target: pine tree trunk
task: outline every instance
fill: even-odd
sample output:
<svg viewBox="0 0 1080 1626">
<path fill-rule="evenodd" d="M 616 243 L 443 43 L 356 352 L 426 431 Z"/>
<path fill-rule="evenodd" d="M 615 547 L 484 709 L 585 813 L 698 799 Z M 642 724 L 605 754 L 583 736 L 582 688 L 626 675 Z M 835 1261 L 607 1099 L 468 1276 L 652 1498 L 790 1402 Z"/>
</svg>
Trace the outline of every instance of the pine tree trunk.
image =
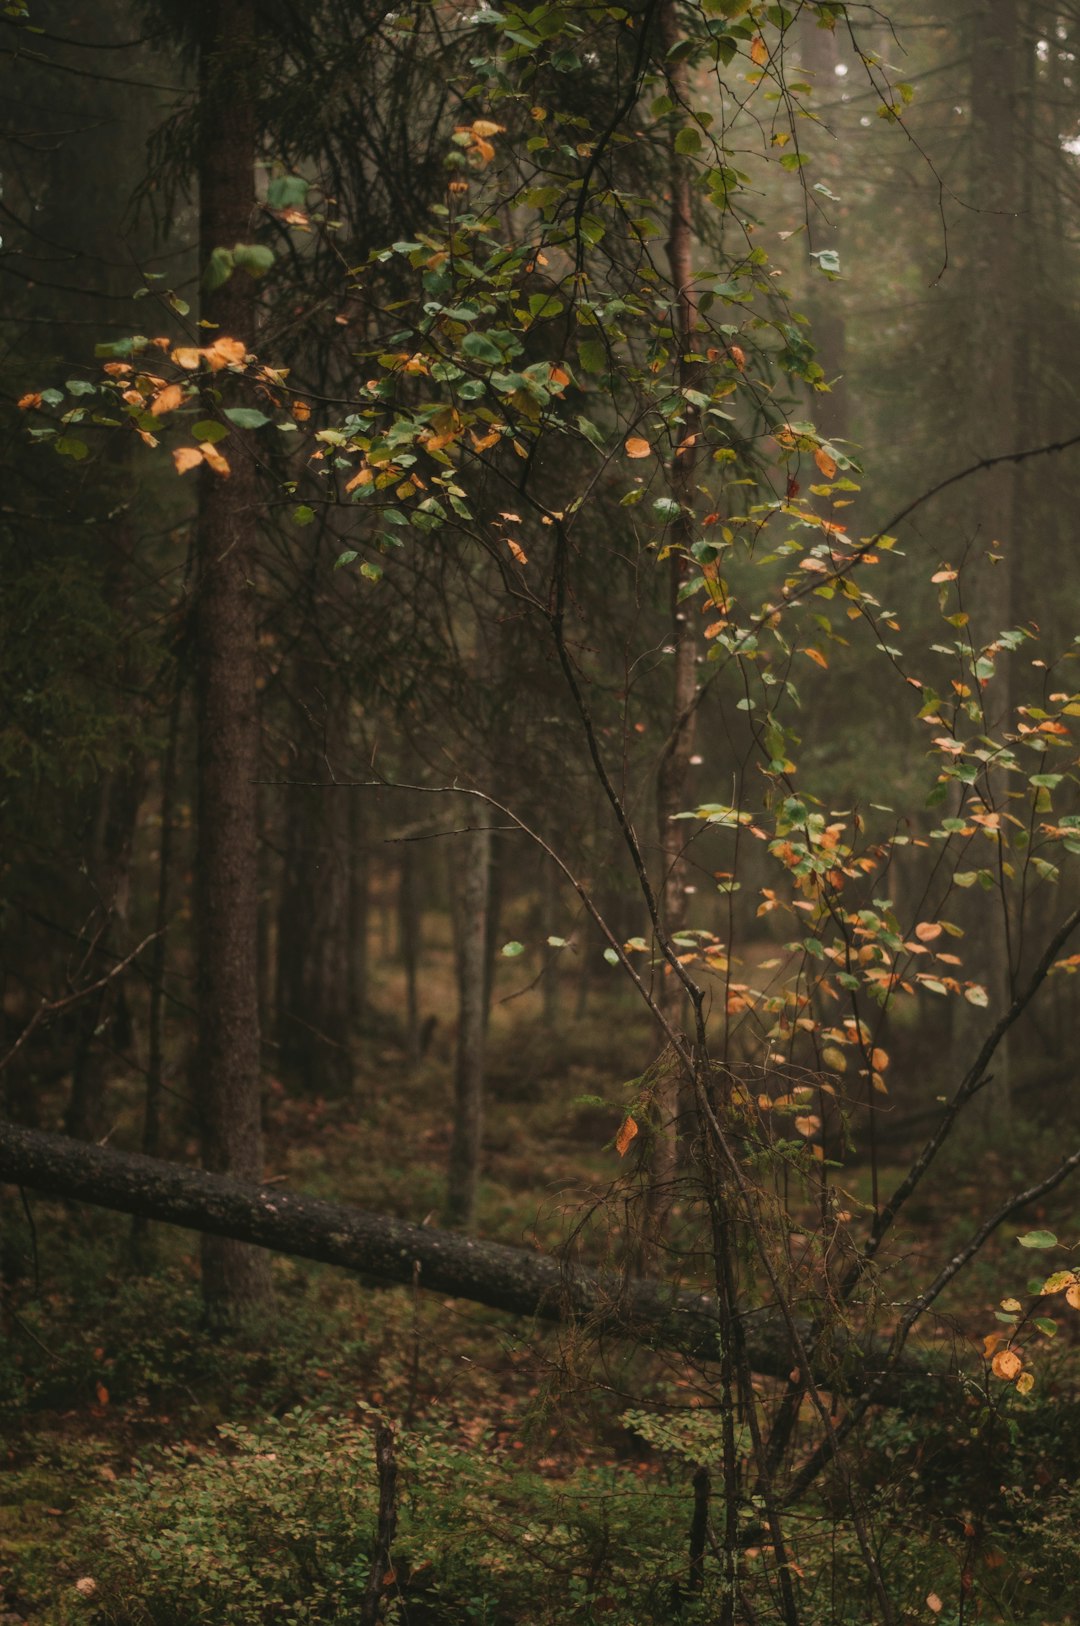
<svg viewBox="0 0 1080 1626">
<path fill-rule="evenodd" d="M 455 1111 L 449 1167 L 446 1211 L 448 1222 L 469 1228 L 474 1222 L 482 1133 L 485 1069 L 485 1043 L 488 1003 L 487 974 L 487 945 L 491 876 L 491 832 L 486 828 L 475 828 L 464 837 L 464 850 L 458 857 L 459 892 L 455 914 L 456 957 L 459 998 L 458 1034 L 455 1075 Z"/>
<path fill-rule="evenodd" d="M 202 468 L 197 538 L 196 669 L 198 756 L 198 837 L 196 870 L 199 1034 L 199 1110 L 205 1169 L 243 1180 L 259 1180 L 262 1160 L 257 955 L 257 846 L 256 785 L 259 737 L 255 658 L 256 620 L 252 579 L 256 553 L 257 477 L 251 440 L 234 430 L 226 444 L 231 473 L 228 479 Z M 257 122 L 250 66 L 255 47 L 255 0 L 203 0 L 199 15 L 199 100 L 200 262 L 204 270 L 214 248 L 249 240 L 252 226 Z M 258 1250 L 219 1237 L 205 1236 L 202 1250 L 204 1298 L 211 1318 L 226 1321 L 268 1309 L 272 1298 L 268 1262 Z M 203 319 L 216 325 L 216 336 L 254 341 L 254 284 L 239 270 L 203 300 Z"/>
</svg>

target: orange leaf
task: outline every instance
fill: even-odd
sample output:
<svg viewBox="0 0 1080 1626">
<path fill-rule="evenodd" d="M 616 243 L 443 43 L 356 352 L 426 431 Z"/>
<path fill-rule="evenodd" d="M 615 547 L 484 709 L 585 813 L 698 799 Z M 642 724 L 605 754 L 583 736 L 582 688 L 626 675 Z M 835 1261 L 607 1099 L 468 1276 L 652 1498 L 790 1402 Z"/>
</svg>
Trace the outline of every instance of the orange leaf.
<svg viewBox="0 0 1080 1626">
<path fill-rule="evenodd" d="M 1003 1339 L 1005 1335 L 1001 1332 L 992 1332 L 985 1336 L 983 1342 L 983 1352 L 984 1358 L 989 1359 Z"/>
<path fill-rule="evenodd" d="M 365 467 L 359 470 L 346 484 L 344 488 L 346 492 L 350 492 L 358 487 L 371 483 L 373 479 L 373 474 L 370 468 Z"/>
<path fill-rule="evenodd" d="M 828 662 L 825 656 L 816 648 L 808 647 L 801 652 L 825 670 L 828 668 Z"/>
<path fill-rule="evenodd" d="M 923 922 L 916 925 L 914 932 L 916 939 L 924 944 L 935 940 L 942 935 L 943 927 L 937 922 Z"/>
<path fill-rule="evenodd" d="M 153 416 L 159 416 L 174 410 L 182 404 L 185 398 L 184 392 L 177 383 L 166 386 L 155 395 L 151 403 L 150 410 Z"/>
<path fill-rule="evenodd" d="M 309 404 L 304 401 L 296 400 L 291 404 L 291 410 L 293 418 L 298 422 L 304 422 L 311 418 L 311 408 Z"/>
<path fill-rule="evenodd" d="M 735 344 L 728 346 L 728 355 L 738 370 L 741 372 L 745 371 L 746 365 L 746 355 L 742 348 Z"/>
<path fill-rule="evenodd" d="M 561 366 L 552 366 L 550 377 L 550 382 L 553 387 L 560 390 L 566 387 L 571 382 L 569 374 Z"/>
<path fill-rule="evenodd" d="M 201 359 L 201 353 L 199 349 L 191 347 L 183 347 L 172 350 L 171 359 L 175 364 L 188 370 L 194 370 L 199 367 Z"/>
<path fill-rule="evenodd" d="M 1021 1369 L 1022 1363 L 1020 1358 L 1012 1349 L 1006 1349 L 1001 1351 L 994 1357 L 991 1368 L 995 1376 L 1005 1381 L 1010 1382 L 1017 1377 Z"/>
<path fill-rule="evenodd" d="M 818 447 L 814 452 L 814 460 L 818 468 L 827 479 L 831 480 L 838 473 L 838 466 L 834 458 L 822 448 Z"/>
<path fill-rule="evenodd" d="M 755 36 L 751 44 L 750 51 L 751 60 L 758 66 L 764 66 L 768 63 L 769 57 L 768 49 L 761 35 Z"/>
<path fill-rule="evenodd" d="M 244 342 L 240 340 L 227 337 L 220 337 L 215 339 L 209 348 L 208 357 L 220 357 L 222 365 L 242 363 L 245 359 L 246 349 Z"/>
<path fill-rule="evenodd" d="M 940 1613 L 943 1607 L 942 1601 L 936 1593 L 932 1592 L 926 1596 L 926 1604 L 931 1611 L 936 1614 Z"/>
<path fill-rule="evenodd" d="M 629 437 L 624 444 L 624 448 L 629 458 L 636 459 L 644 458 L 651 455 L 652 449 L 648 441 L 640 437 Z"/>
<path fill-rule="evenodd" d="M 872 1050 L 871 1057 L 871 1065 L 873 1069 L 879 1072 L 884 1072 L 887 1068 L 889 1064 L 889 1058 L 888 1053 L 878 1046 Z"/>
<path fill-rule="evenodd" d="M 1074 1309 L 1080 1310 L 1080 1285 L 1075 1284 L 1068 1287 L 1065 1295 L 1067 1303 Z"/>
<path fill-rule="evenodd" d="M 40 393 L 32 392 L 22 395 L 17 404 L 20 411 L 27 411 L 39 407 L 42 403 L 42 397 Z"/>
<path fill-rule="evenodd" d="M 520 565 L 525 565 L 528 561 L 527 556 L 524 550 L 518 542 L 510 538 L 506 538 L 507 544 L 514 557 Z"/>
<path fill-rule="evenodd" d="M 631 1143 L 639 1132 L 637 1123 L 632 1116 L 627 1116 L 620 1128 L 614 1145 L 620 1157 L 625 1155 Z"/>
<path fill-rule="evenodd" d="M 109 1393 L 106 1387 L 99 1381 L 96 1386 L 96 1394 L 99 1405 L 104 1406 L 108 1405 L 109 1401 Z"/>
<path fill-rule="evenodd" d="M 172 456 L 177 472 L 182 475 L 200 464 L 203 460 L 203 453 L 195 447 L 186 446 L 174 449 Z"/>
<path fill-rule="evenodd" d="M 217 474 L 223 477 L 228 477 L 231 472 L 230 465 L 224 457 L 210 442 L 200 443 L 199 449 L 205 462 Z"/>
</svg>

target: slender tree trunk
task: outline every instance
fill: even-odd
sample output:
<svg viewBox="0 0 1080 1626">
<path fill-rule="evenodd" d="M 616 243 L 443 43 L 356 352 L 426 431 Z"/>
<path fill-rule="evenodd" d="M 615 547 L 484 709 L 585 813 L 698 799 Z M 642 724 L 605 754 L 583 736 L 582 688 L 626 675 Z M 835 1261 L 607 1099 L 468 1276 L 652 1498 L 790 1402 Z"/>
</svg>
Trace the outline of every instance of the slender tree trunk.
<svg viewBox="0 0 1080 1626">
<path fill-rule="evenodd" d="M 475 828 L 466 833 L 464 850 L 458 858 L 460 879 L 455 918 L 456 951 L 459 998 L 458 1034 L 455 1074 L 455 1114 L 450 1155 L 446 1212 L 449 1223 L 470 1227 L 474 1221 L 482 1134 L 487 1014 L 487 939 L 491 874 L 491 834 L 488 828 Z"/>
<path fill-rule="evenodd" d="M 815 173 L 835 197 L 809 192 L 811 249 L 816 252 L 842 249 L 842 224 L 845 210 L 841 136 L 847 132 L 832 129 L 834 118 L 830 105 L 840 94 L 835 69 L 848 38 L 841 24 L 828 28 L 819 27 L 815 8 L 807 8 L 802 15 L 802 59 L 813 75 L 814 105 L 821 111 L 822 125 L 814 127 Z M 850 405 L 846 378 L 847 340 L 841 283 L 831 283 L 809 260 L 811 282 L 806 307 L 816 358 L 830 386 L 829 392 L 813 392 L 810 407 L 811 417 L 823 434 L 833 440 L 848 437 Z M 842 109 L 834 115 L 837 125 L 844 116 Z"/>
<path fill-rule="evenodd" d="M 256 553 L 257 477 L 251 440 L 234 430 L 227 443 L 229 479 L 202 468 L 197 538 L 196 664 L 198 759 L 197 931 L 199 1032 L 199 1106 L 203 1162 L 208 1171 L 257 1181 L 262 1163 L 257 952 L 258 890 L 256 788 L 259 738 L 255 657 L 256 621 L 252 579 Z M 200 262 L 204 269 L 214 248 L 247 241 L 251 234 L 256 146 L 256 114 L 251 68 L 255 47 L 255 0 L 202 0 L 199 12 L 199 98 Z M 202 1249 L 204 1298 L 211 1318 L 227 1320 L 270 1308 L 272 1286 L 265 1254 L 231 1240 L 206 1235 Z M 203 319 L 214 324 L 218 336 L 254 340 L 254 284 L 239 270 L 203 300 Z"/>
<path fill-rule="evenodd" d="M 669 489 L 680 508 L 668 531 L 671 667 L 671 725 L 657 775 L 656 809 L 661 871 L 657 890 L 663 926 L 669 937 L 686 925 L 686 864 L 683 856 L 684 826 L 673 817 L 683 809 L 695 732 L 698 687 L 696 638 L 691 617 L 695 606 L 680 596 L 695 567 L 689 551 L 696 536 L 694 518 L 699 412 L 687 401 L 668 472 Z M 669 184 L 670 210 L 667 250 L 671 274 L 679 385 L 685 390 L 696 386 L 698 366 L 691 360 L 697 317 L 693 280 L 692 172 L 688 160 L 676 153 L 674 129 L 671 135 Z M 667 1208 L 676 1171 L 680 1080 L 674 1069 L 656 1093 L 657 1125 L 652 1152 L 653 1226 Z M 690 104 L 689 81 L 685 60 L 672 63 L 672 52 L 682 38 L 674 0 L 666 0 L 658 16 L 671 100 L 680 108 Z M 665 965 L 659 992 L 660 1007 L 674 1027 L 681 1024 L 687 1011 L 684 990 Z"/>
<path fill-rule="evenodd" d="M 350 924 L 347 957 L 349 993 L 352 1005 L 354 1026 L 361 1024 L 368 1005 L 368 942 L 370 927 L 370 835 L 371 818 L 368 792 L 355 791 L 350 795 L 349 914 Z"/>
<path fill-rule="evenodd" d="M 399 950 L 405 977 L 405 995 L 406 1053 L 410 1066 L 415 1066 L 420 1060 L 421 1043 L 418 980 L 421 939 L 421 923 L 417 879 L 417 860 L 414 842 L 407 840 L 401 844 L 399 875 Z"/>
<path fill-rule="evenodd" d="M 1030 229 L 1018 214 L 1021 192 L 1022 80 L 1019 0 L 983 0 L 972 15 L 971 98 L 972 195 L 978 210 L 970 224 L 970 250 L 960 276 L 970 305 L 967 419 L 976 428 L 971 443 L 980 457 L 1013 451 L 1025 440 L 1021 403 L 1017 396 L 1017 347 L 1026 340 L 1023 320 L 1022 234 Z M 972 541 L 966 606 L 975 648 L 991 643 L 1013 624 L 1012 565 L 1020 545 L 1017 468 L 1005 463 L 980 475 L 972 488 L 961 534 Z M 998 907 L 988 912 L 985 897 L 964 899 L 965 975 L 986 985 L 992 1018 L 1009 1006 L 1014 970 L 1013 920 L 1006 877 L 1000 873 Z M 1008 1040 L 995 1056 L 994 1078 L 980 1094 L 979 1111 L 985 1128 L 1003 1129 L 1010 1112 Z M 984 693 L 990 733 L 1013 729 L 1010 658 L 1004 652 Z M 970 1046 L 974 1023 L 985 1024 L 963 1001 L 956 1001 L 956 1043 Z M 987 800 L 997 808 L 1006 807 L 1007 776 L 1001 771 L 988 774 Z"/>
<path fill-rule="evenodd" d="M 104 778 L 99 788 L 99 806 L 88 869 L 99 902 L 86 930 L 93 943 L 84 965 L 85 980 L 91 983 L 108 971 L 112 954 L 123 947 L 122 936 L 127 917 L 132 849 L 143 780 L 140 768 L 132 758 Z M 85 1139 L 95 1139 L 107 1129 L 105 1091 L 108 1069 L 113 1063 L 107 1047 L 100 1042 L 106 1027 L 115 1034 L 127 1026 L 127 1011 L 123 978 L 114 978 L 81 1004 L 71 1089 L 65 1120 L 67 1132 Z"/>
<path fill-rule="evenodd" d="M 326 786 L 327 759 L 336 770 L 341 761 L 345 698 L 334 679 L 307 661 L 299 662 L 296 677 L 300 701 L 296 709 L 297 744 L 291 771 L 296 781 L 286 789 L 286 822 L 278 923 L 277 998 L 279 1065 L 283 1075 L 310 1094 L 341 1096 L 352 1087 L 352 1068 L 350 1047 L 352 1002 L 349 980 L 350 887 L 348 854 L 350 813 L 348 790 Z M 321 695 L 325 715 L 314 717 L 306 699 Z"/>
</svg>

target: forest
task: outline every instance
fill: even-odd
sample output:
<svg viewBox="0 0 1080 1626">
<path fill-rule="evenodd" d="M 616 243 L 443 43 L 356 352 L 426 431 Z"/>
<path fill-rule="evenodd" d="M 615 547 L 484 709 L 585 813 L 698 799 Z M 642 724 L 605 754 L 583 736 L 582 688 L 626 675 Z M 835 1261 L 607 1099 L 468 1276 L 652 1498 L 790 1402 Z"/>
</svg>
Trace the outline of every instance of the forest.
<svg viewBox="0 0 1080 1626">
<path fill-rule="evenodd" d="M 1080 1109 L 1073 1086 L 1080 1004 L 1080 584 L 1068 586 L 1080 444 L 1080 9 L 1068 0 L 469 0 L 0 0 L 0 464 L 0 1626 L 975 1626 L 1066 1626 L 1080 1615 Z"/>
</svg>

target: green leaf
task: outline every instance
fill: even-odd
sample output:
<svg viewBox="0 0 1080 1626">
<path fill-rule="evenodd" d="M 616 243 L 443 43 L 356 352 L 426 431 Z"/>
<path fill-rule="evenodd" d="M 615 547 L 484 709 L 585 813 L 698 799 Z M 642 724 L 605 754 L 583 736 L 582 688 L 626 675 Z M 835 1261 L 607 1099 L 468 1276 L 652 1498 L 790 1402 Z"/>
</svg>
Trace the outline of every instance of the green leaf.
<svg viewBox="0 0 1080 1626">
<path fill-rule="evenodd" d="M 654 500 L 652 506 L 655 513 L 662 519 L 671 520 L 678 518 L 681 512 L 681 504 L 672 497 L 662 497 Z"/>
<path fill-rule="evenodd" d="M 349 549 L 342 552 L 335 561 L 334 569 L 343 567 L 355 561 L 359 556 L 357 550 L 353 549 Z M 308 519 L 296 521 L 301 524 L 309 523 Z M 309 510 L 299 509 L 296 513 L 305 512 L 312 512 Z"/>
<path fill-rule="evenodd" d="M 226 426 L 215 420 L 202 419 L 195 423 L 192 428 L 192 435 L 198 441 L 207 442 L 214 444 L 227 437 L 229 432 Z"/>
<path fill-rule="evenodd" d="M 1047 1337 L 1052 1337 L 1056 1336 L 1058 1329 L 1058 1324 L 1054 1321 L 1048 1318 L 1041 1317 L 1034 1320 L 1035 1327 Z"/>
<path fill-rule="evenodd" d="M 1034 1230 L 1022 1236 L 1017 1236 L 1020 1245 L 1026 1248 L 1050 1248 L 1058 1245 L 1058 1239 L 1054 1233 L 1046 1230 Z"/>
<path fill-rule="evenodd" d="M 513 940 L 504 944 L 500 951 L 503 957 L 510 958 L 516 958 L 525 952 L 525 945 L 519 941 Z"/>
<path fill-rule="evenodd" d="M 294 510 L 291 517 L 294 523 L 301 527 L 311 524 L 315 518 L 315 511 L 309 505 L 299 505 Z M 336 566 L 348 561 L 346 555 L 342 554 L 336 562 Z"/>
<path fill-rule="evenodd" d="M 568 946 L 568 941 L 564 938 L 554 935 L 549 935 L 546 940 L 548 946 L 555 948 L 563 948 Z"/>
<path fill-rule="evenodd" d="M 77 438 L 66 436 L 60 436 L 54 440 L 55 450 L 62 455 L 68 456 L 75 461 L 80 461 L 86 458 L 88 454 L 88 448 L 86 444 Z"/>
<path fill-rule="evenodd" d="M 379 564 L 369 561 L 364 561 L 360 567 L 360 574 L 367 579 L 376 582 L 382 579 L 383 573 L 383 569 Z"/>
<path fill-rule="evenodd" d="M 604 958 L 609 964 L 616 965 L 620 964 L 619 956 L 615 949 L 610 946 L 604 950 Z"/>
<path fill-rule="evenodd" d="M 68 379 L 65 384 L 65 389 L 73 396 L 78 397 L 96 394 L 96 384 L 80 379 Z"/>
<path fill-rule="evenodd" d="M 582 369 L 587 373 L 594 375 L 602 374 L 608 370 L 609 358 L 607 348 L 600 339 L 580 339 L 577 348 Z"/>
<path fill-rule="evenodd" d="M 276 176 L 269 184 L 267 190 L 267 204 L 271 209 L 279 211 L 292 208 L 303 208 L 306 204 L 309 184 L 302 177 L 295 175 Z M 401 245 L 410 249 L 417 245 Z"/>
<path fill-rule="evenodd" d="M 275 255 L 269 247 L 259 244 L 236 244 L 232 251 L 232 264 L 237 269 L 244 269 L 253 279 L 258 279 L 267 274 L 274 264 Z"/>
<path fill-rule="evenodd" d="M 272 421 L 269 417 L 258 409 L 245 407 L 225 408 L 224 415 L 230 422 L 243 429 L 257 429 L 264 426 Z"/>
<path fill-rule="evenodd" d="M 461 341 L 461 351 L 473 359 L 498 366 L 503 362 L 503 353 L 485 334 L 470 331 Z"/>
<path fill-rule="evenodd" d="M 212 249 L 202 280 L 205 291 L 212 292 L 224 285 L 233 273 L 233 256 L 231 251 L 222 247 Z"/>
<path fill-rule="evenodd" d="M 685 156 L 696 154 L 700 150 L 702 143 L 700 131 L 695 126 L 687 126 L 680 130 L 676 136 L 674 146 L 676 153 Z"/>
</svg>

